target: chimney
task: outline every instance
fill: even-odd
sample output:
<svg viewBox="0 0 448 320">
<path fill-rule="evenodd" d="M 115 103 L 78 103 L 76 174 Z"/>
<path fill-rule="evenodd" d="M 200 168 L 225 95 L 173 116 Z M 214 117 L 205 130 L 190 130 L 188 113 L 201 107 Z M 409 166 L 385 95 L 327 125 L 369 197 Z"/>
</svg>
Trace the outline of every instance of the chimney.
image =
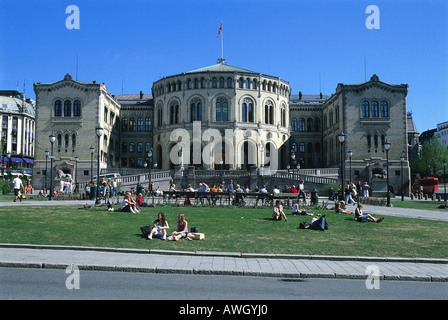
<svg viewBox="0 0 448 320">
<path fill-rule="evenodd" d="M 299 92 L 299 100 L 303 99 L 302 98 L 302 92 Z"/>
<path fill-rule="evenodd" d="M 140 90 L 140 100 L 144 99 L 143 98 L 143 94 L 144 95 L 142 90 L 141 92 Z"/>
</svg>

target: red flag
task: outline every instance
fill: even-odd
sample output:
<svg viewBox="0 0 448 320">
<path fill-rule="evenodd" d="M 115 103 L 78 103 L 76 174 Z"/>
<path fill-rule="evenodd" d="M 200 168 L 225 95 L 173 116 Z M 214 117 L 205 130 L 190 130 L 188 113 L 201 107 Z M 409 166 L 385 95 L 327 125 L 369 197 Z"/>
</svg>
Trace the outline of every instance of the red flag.
<svg viewBox="0 0 448 320">
<path fill-rule="evenodd" d="M 222 21 L 218 31 L 218 34 L 217 39 L 219 37 L 222 31 Z"/>
</svg>

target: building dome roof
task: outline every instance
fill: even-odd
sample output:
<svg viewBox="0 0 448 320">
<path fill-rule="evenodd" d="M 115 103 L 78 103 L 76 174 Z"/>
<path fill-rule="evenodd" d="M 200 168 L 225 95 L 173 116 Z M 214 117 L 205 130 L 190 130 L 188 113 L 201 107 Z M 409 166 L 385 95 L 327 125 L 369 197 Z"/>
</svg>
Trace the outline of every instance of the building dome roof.
<svg viewBox="0 0 448 320">
<path fill-rule="evenodd" d="M 213 72 L 235 72 L 256 73 L 256 72 L 249 70 L 236 67 L 228 65 L 224 62 L 224 59 L 219 59 L 217 64 L 202 68 L 201 68 L 187 72 L 186 71 L 187 74 L 191 73 L 208 72 L 208 71 Z"/>
</svg>

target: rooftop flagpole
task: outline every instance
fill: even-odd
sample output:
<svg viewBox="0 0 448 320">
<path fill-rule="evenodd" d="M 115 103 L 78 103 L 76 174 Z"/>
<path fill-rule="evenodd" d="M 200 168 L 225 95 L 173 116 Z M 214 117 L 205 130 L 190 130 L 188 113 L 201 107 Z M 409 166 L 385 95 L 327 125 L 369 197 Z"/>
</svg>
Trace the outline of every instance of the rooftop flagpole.
<svg viewBox="0 0 448 320">
<path fill-rule="evenodd" d="M 221 22 L 218 32 L 218 36 L 216 37 L 220 37 L 221 35 L 221 62 L 225 61 L 224 60 L 223 55 L 223 42 L 222 27 L 222 20 L 221 18 Z"/>
</svg>

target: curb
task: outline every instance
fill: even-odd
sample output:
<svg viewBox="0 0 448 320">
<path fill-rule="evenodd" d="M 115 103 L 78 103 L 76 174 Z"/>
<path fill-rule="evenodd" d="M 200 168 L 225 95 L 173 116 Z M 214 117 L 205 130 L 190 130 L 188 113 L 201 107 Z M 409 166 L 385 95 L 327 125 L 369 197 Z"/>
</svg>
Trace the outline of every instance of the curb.
<svg viewBox="0 0 448 320">
<path fill-rule="evenodd" d="M 238 276 L 266 277 L 277 278 L 284 281 L 311 279 L 341 279 L 362 280 L 366 280 L 366 275 L 360 274 L 323 273 L 289 273 L 267 272 L 262 272 L 238 270 L 216 270 L 185 268 L 163 268 L 127 267 L 108 265 L 77 265 L 79 270 L 90 271 L 125 272 L 132 272 L 158 274 L 176 274 L 199 275 L 215 275 Z M 407 281 L 438 282 L 448 282 L 448 277 L 438 276 L 387 275 L 381 275 L 378 280 Z M 62 264 L 34 263 L 10 262 L 0 262 L 0 268 L 22 268 L 45 269 L 67 269 L 68 265 Z"/>
<path fill-rule="evenodd" d="M 275 254 L 242 253 L 234 252 L 193 251 L 179 251 L 171 250 L 149 249 L 116 248 L 100 247 L 74 246 L 50 245 L 16 244 L 0 243 L 0 248 L 42 249 L 51 250 L 66 250 L 91 251 L 125 253 L 144 254 L 186 255 L 195 256 L 209 256 L 222 257 L 245 258 L 253 258 L 257 259 L 261 258 L 282 259 L 294 259 L 344 261 L 378 262 L 411 263 L 423 263 L 448 264 L 448 259 L 428 258 L 411 258 L 389 257 L 375 257 L 353 256 L 336 256 L 314 255 Z"/>
</svg>

